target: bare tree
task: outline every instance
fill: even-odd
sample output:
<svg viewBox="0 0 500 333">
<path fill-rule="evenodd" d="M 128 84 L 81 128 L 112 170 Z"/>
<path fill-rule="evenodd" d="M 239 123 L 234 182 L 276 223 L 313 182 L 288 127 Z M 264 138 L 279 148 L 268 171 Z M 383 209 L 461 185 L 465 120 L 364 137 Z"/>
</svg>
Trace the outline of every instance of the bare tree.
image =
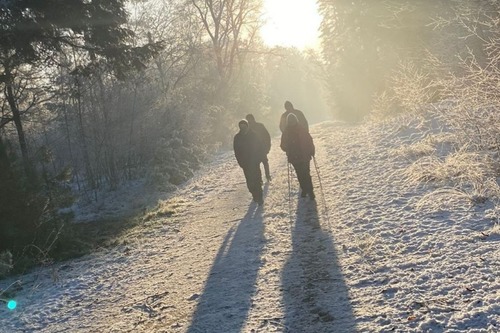
<svg viewBox="0 0 500 333">
<path fill-rule="evenodd" d="M 259 17 L 261 6 L 261 0 L 190 0 L 192 4 L 196 9 L 197 13 L 206 33 L 211 41 L 217 72 L 220 80 L 224 84 L 230 81 L 233 76 L 233 72 L 237 61 L 243 61 L 245 53 L 255 40 L 256 33 L 260 25 Z"/>
</svg>

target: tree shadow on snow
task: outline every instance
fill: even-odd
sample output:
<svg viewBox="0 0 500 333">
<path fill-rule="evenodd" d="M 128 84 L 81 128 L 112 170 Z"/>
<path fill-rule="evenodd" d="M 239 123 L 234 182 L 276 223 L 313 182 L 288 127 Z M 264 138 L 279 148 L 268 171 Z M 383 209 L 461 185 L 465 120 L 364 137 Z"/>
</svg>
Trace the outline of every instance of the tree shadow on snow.
<svg viewBox="0 0 500 333">
<path fill-rule="evenodd" d="M 188 332 L 239 332 L 245 323 L 251 304 L 251 299 L 254 294 L 257 276 L 261 263 L 261 254 L 264 244 L 263 207 L 251 202 L 246 214 L 238 225 L 233 226 L 226 236 L 215 259 L 203 292 L 198 303 Z"/>
<path fill-rule="evenodd" d="M 297 206 L 296 220 L 292 230 L 292 252 L 284 268 L 282 278 L 285 313 L 284 323 L 286 328 L 286 332 L 356 332 L 355 322 L 346 285 L 339 264 L 332 237 L 325 231 L 321 229 L 316 202 L 308 199 L 299 199 Z"/>
</svg>

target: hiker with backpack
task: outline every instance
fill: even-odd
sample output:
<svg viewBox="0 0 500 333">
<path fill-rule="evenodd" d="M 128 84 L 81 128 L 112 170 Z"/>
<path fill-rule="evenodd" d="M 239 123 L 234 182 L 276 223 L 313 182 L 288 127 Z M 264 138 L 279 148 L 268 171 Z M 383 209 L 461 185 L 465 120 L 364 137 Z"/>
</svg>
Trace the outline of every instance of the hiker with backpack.
<svg viewBox="0 0 500 333">
<path fill-rule="evenodd" d="M 270 150 L 271 146 L 271 136 L 266 128 L 263 123 L 256 122 L 255 118 L 253 114 L 249 114 L 245 117 L 248 122 L 250 130 L 252 130 L 257 136 L 260 142 L 259 149 L 261 157 L 261 163 L 263 164 L 267 181 L 271 181 L 271 177 L 270 173 L 269 164 L 267 156 Z M 259 167 L 260 169 L 260 162 Z"/>
<path fill-rule="evenodd" d="M 287 118 L 289 114 L 293 114 L 297 117 L 299 125 L 303 128 L 304 128 L 306 132 L 309 132 L 309 129 L 308 122 L 302 111 L 295 109 L 293 105 L 290 101 L 286 101 L 284 104 L 285 110 L 285 112 L 281 115 L 279 127 L 282 133 L 283 133 L 286 127 L 286 124 Z"/>
<path fill-rule="evenodd" d="M 305 197 L 308 195 L 311 200 L 315 200 L 315 196 L 310 171 L 310 162 L 315 154 L 315 148 L 312 137 L 306 129 L 300 123 L 300 121 L 294 113 L 290 112 L 286 117 L 286 121 L 281 138 L 281 142 L 280 146 L 282 150 L 286 152 L 288 162 L 294 167 L 301 189 L 301 197 Z"/>
<path fill-rule="evenodd" d="M 239 131 L 234 137 L 233 144 L 234 154 L 239 165 L 243 170 L 248 190 L 252 195 L 254 201 L 261 205 L 263 204 L 263 193 L 261 181 L 262 177 L 260 167 L 262 156 L 259 138 L 257 136 L 254 131 L 251 130 L 247 120 L 243 119 L 238 123 Z"/>
</svg>

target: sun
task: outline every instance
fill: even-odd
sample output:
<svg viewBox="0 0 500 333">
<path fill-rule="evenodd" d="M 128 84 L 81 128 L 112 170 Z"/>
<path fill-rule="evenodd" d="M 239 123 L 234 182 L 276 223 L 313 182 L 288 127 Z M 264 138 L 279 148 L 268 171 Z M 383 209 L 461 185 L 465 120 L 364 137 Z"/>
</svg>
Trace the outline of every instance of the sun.
<svg viewBox="0 0 500 333">
<path fill-rule="evenodd" d="M 261 35 L 265 44 L 269 46 L 276 46 L 297 47 L 298 49 L 315 48 L 319 48 L 319 27 L 321 18 L 318 12 L 317 5 L 315 0 L 264 0 L 264 5 L 263 10 L 265 23 L 261 30 Z"/>
</svg>

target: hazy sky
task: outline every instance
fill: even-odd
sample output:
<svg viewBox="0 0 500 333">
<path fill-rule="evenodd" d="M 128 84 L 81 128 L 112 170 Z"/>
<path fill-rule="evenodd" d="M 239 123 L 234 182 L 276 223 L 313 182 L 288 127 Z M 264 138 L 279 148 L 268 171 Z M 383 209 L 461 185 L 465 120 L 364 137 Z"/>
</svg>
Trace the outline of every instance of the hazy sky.
<svg viewBox="0 0 500 333">
<path fill-rule="evenodd" d="M 294 46 L 300 49 L 319 47 L 319 31 L 320 17 L 317 10 L 317 6 L 315 0 L 264 0 L 264 17 L 267 21 L 261 31 L 264 42 L 270 46 Z"/>
</svg>

